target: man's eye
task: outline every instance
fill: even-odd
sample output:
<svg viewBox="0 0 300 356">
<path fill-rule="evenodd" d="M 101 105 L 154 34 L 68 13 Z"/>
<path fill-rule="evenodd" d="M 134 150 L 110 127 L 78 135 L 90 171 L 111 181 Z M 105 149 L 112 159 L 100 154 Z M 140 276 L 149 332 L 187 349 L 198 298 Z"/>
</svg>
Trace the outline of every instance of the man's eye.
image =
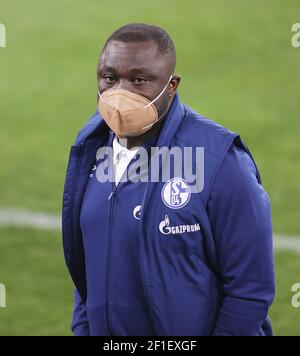
<svg viewBox="0 0 300 356">
<path fill-rule="evenodd" d="M 116 79 L 115 78 L 115 77 L 108 75 L 106 76 L 104 76 L 104 80 L 105 78 L 106 83 L 110 84 L 114 83 Z"/>
<path fill-rule="evenodd" d="M 134 84 L 140 85 L 143 84 L 144 84 L 148 81 L 144 78 L 140 78 L 138 77 L 134 79 Z"/>
</svg>

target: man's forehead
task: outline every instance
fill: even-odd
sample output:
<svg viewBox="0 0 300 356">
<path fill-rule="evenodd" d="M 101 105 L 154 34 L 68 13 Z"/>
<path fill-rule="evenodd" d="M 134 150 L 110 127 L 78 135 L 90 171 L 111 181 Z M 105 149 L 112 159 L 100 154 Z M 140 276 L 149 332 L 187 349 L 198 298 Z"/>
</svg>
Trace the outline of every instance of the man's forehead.
<svg viewBox="0 0 300 356">
<path fill-rule="evenodd" d="M 160 70 L 165 66 L 165 61 L 163 57 L 160 53 L 157 44 L 153 41 L 132 43 L 132 42 L 111 41 L 107 46 L 102 55 L 100 61 L 100 69 L 107 69 L 116 70 L 120 68 L 125 69 L 132 71 L 154 70 Z"/>
</svg>

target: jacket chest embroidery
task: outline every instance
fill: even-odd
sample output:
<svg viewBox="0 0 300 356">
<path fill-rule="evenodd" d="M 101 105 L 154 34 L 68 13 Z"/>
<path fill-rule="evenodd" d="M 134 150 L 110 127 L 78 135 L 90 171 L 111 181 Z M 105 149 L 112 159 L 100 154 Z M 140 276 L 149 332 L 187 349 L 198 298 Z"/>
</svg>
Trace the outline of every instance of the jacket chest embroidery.
<svg viewBox="0 0 300 356">
<path fill-rule="evenodd" d="M 197 232 L 201 230 L 200 224 L 199 223 L 180 225 L 172 225 L 172 224 L 168 215 L 165 215 L 164 219 L 159 223 L 158 228 L 161 234 L 166 235 L 175 235 L 187 233 Z M 133 216 L 136 220 L 140 220 L 141 214 L 141 205 L 137 205 L 133 210 Z"/>
<path fill-rule="evenodd" d="M 177 177 L 169 180 L 165 183 L 162 189 L 161 193 L 161 197 L 164 204 L 168 207 L 172 209 L 179 209 L 187 205 L 191 197 L 191 191 L 189 186 L 187 182 L 182 178 Z"/>
<path fill-rule="evenodd" d="M 175 235 L 187 233 L 196 232 L 201 231 L 200 224 L 198 223 L 187 225 L 172 225 L 170 221 L 169 215 L 165 215 L 165 218 L 160 222 L 159 227 L 159 231 L 164 235 Z"/>
</svg>

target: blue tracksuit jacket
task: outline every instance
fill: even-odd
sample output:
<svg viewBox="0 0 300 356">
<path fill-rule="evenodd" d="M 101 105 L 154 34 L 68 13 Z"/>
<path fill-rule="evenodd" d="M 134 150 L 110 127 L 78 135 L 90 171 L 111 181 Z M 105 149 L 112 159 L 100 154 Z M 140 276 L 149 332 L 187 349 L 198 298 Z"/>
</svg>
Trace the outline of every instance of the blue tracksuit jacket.
<svg viewBox="0 0 300 356">
<path fill-rule="evenodd" d="M 144 183 L 121 182 L 116 189 L 113 183 L 99 183 L 95 178 L 96 153 L 100 147 L 111 146 L 113 135 L 97 111 L 90 119 L 78 135 L 75 143 L 71 148 L 64 189 L 63 208 L 63 243 L 66 263 L 75 285 L 75 298 L 72 328 L 75 335 L 250 335 L 271 335 L 271 327 L 266 315 L 274 297 L 274 273 L 270 200 L 263 188 L 257 167 L 249 151 L 238 135 L 201 116 L 182 103 L 176 93 L 155 147 L 204 147 L 204 188 L 200 193 L 191 193 L 185 204 L 180 205 L 180 192 L 174 202 L 181 208 L 175 208 L 164 200 L 165 182 Z M 147 142 L 145 148 L 150 149 L 153 142 Z"/>
</svg>

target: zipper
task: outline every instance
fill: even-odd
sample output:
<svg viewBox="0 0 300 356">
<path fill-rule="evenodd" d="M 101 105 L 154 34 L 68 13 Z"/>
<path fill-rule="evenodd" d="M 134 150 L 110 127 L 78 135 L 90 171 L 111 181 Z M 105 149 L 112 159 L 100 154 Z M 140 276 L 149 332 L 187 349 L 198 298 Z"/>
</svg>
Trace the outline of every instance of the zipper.
<svg viewBox="0 0 300 356">
<path fill-rule="evenodd" d="M 107 325 L 108 330 L 110 335 L 113 336 L 112 325 L 110 317 L 109 293 L 110 268 L 111 264 L 112 246 L 112 241 L 113 213 L 113 209 L 114 197 L 117 190 L 117 187 L 114 181 L 112 184 L 112 190 L 110 194 L 109 195 L 108 199 L 110 203 L 109 210 L 109 226 L 108 243 L 107 258 L 106 273 L 105 294 L 105 309 Z"/>
<path fill-rule="evenodd" d="M 114 195 L 117 189 L 117 187 L 113 187 L 113 189 L 109 195 L 108 200 L 112 200 L 111 199 Z"/>
<path fill-rule="evenodd" d="M 109 195 L 108 198 L 109 204 L 109 229 L 107 257 L 106 273 L 105 294 L 105 311 L 107 326 L 110 335 L 113 336 L 112 323 L 110 317 L 109 293 L 110 268 L 111 264 L 112 248 L 112 242 L 113 214 L 113 206 L 115 195 L 118 189 L 118 188 L 122 182 L 120 182 L 117 186 L 115 181 L 113 181 L 112 184 L 112 190 Z M 111 136 L 110 140 L 110 145 L 112 145 L 113 136 Z M 128 170 L 128 168 L 131 163 L 131 161 L 127 167 Z"/>
</svg>

